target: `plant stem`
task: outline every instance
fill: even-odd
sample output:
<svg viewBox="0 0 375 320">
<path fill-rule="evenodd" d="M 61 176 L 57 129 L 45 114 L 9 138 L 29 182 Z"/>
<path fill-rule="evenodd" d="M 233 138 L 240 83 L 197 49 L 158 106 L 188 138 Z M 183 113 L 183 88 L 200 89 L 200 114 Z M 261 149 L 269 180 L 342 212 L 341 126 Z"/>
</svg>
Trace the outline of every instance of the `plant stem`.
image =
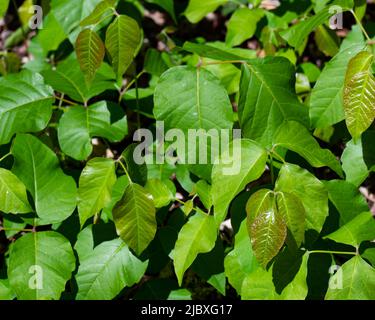
<svg viewBox="0 0 375 320">
<path fill-rule="evenodd" d="M 0 227 L 0 232 L 3 231 L 10 231 L 25 232 L 32 232 L 35 230 L 31 229 L 24 229 L 8 228 Z"/>
<path fill-rule="evenodd" d="M 309 254 L 316 254 L 320 253 L 327 254 L 332 254 L 349 255 L 357 255 L 357 252 L 350 252 L 334 251 L 318 250 L 314 250 L 312 251 L 308 251 Z"/>
<path fill-rule="evenodd" d="M 11 155 L 10 151 L 9 153 L 5 155 L 1 158 L 0 157 L 0 162 L 1 162 Z"/>
<path fill-rule="evenodd" d="M 133 181 L 131 179 L 126 167 L 122 162 L 121 159 L 122 161 L 122 155 L 117 161 L 116 159 L 117 164 L 118 162 L 126 174 L 127 177 L 131 185 L 132 183 L 133 185 Z"/>
<path fill-rule="evenodd" d="M 124 94 L 125 94 L 136 81 L 137 80 L 147 71 L 143 70 L 141 72 L 132 79 L 122 91 L 120 91 L 119 101 L 118 102 L 120 103 Z"/>
<path fill-rule="evenodd" d="M 361 29 L 363 33 L 369 42 L 370 40 L 371 42 L 371 39 L 368 34 L 360 20 L 353 10 L 350 10 L 350 11 L 354 17 L 357 23 Z"/>
<path fill-rule="evenodd" d="M 63 98 L 64 97 L 59 97 L 55 95 L 54 97 L 60 101 L 61 103 L 61 101 L 66 103 L 70 105 L 75 105 L 77 104 L 73 102 Z"/>
<path fill-rule="evenodd" d="M 275 183 L 274 169 L 273 162 L 273 156 L 271 152 L 270 155 L 270 167 L 271 181 L 273 186 Z"/>
</svg>

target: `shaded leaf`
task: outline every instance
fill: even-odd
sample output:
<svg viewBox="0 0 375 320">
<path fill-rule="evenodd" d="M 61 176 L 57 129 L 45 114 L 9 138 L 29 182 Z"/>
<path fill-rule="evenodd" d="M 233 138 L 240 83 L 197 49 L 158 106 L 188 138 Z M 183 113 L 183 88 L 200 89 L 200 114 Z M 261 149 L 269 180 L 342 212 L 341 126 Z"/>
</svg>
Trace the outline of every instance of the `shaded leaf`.
<svg viewBox="0 0 375 320">
<path fill-rule="evenodd" d="M 118 233 L 125 243 L 139 255 L 144 251 L 153 239 L 155 235 L 157 226 L 155 214 L 155 207 L 151 195 L 147 193 L 145 189 L 139 185 L 132 183 L 127 188 L 122 198 L 115 206 L 113 210 L 113 216 L 116 227 Z"/>
<path fill-rule="evenodd" d="M 87 219 L 99 213 L 111 200 L 112 189 L 116 181 L 115 164 L 112 159 L 98 158 L 94 158 L 88 162 L 82 172 L 79 180 L 78 197 L 78 210 L 81 227 L 83 226 Z"/>
</svg>

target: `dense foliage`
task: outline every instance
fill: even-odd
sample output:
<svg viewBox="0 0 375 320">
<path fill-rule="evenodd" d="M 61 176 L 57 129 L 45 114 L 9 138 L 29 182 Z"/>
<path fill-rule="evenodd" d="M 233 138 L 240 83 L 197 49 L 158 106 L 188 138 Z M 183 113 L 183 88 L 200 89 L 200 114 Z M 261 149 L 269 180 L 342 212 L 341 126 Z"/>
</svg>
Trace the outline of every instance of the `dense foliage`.
<svg viewBox="0 0 375 320">
<path fill-rule="evenodd" d="M 19 299 L 216 299 L 231 298 L 254 299 L 375 299 L 375 252 L 374 189 L 375 153 L 374 2 L 363 0 L 67 0 L 18 1 L 0 0 L 0 11 L 0 143 L 0 300 Z M 220 135 L 221 147 L 217 150 L 204 144 L 198 146 L 216 161 L 206 163 L 183 161 L 198 159 L 188 142 L 193 129 L 199 130 L 213 144 L 215 132 L 230 132 L 227 141 Z M 135 155 L 145 143 L 140 128 L 149 129 L 151 140 L 141 153 L 148 162 L 138 162 Z M 182 139 L 157 139 L 162 124 L 164 130 L 179 129 Z M 233 129 L 241 129 L 241 136 L 236 137 Z"/>
</svg>

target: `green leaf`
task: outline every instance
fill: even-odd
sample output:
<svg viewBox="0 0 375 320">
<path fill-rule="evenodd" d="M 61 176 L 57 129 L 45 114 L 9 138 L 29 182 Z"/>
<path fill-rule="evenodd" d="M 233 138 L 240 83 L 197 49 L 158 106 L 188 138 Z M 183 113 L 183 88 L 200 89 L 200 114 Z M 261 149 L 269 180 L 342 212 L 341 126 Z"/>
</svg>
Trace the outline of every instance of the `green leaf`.
<svg viewBox="0 0 375 320">
<path fill-rule="evenodd" d="M 200 200 L 207 209 L 210 209 L 212 206 L 212 202 L 211 185 L 209 185 L 205 180 L 201 180 L 196 183 L 195 188 Z"/>
<path fill-rule="evenodd" d="M 306 19 L 280 33 L 281 37 L 287 41 L 289 45 L 297 49 L 302 45 L 305 40 L 314 29 L 328 21 L 330 17 L 337 13 L 331 11 L 331 6 L 327 6 L 319 12 L 313 16 Z M 346 4 L 346 0 L 342 1 L 335 1 L 333 4 L 341 6 L 343 11 L 348 11 L 346 10 L 352 9 Z"/>
<path fill-rule="evenodd" d="M 287 233 L 287 227 L 283 216 L 278 211 L 274 192 L 264 189 L 262 189 L 251 196 L 246 206 L 247 218 L 247 225 L 253 250 L 257 261 L 265 268 L 270 261 L 275 257 L 284 243 Z"/>
<path fill-rule="evenodd" d="M 191 293 L 189 290 L 185 289 L 177 289 L 179 290 L 175 290 L 171 291 L 167 299 L 170 300 L 192 300 Z"/>
<path fill-rule="evenodd" d="M 100 101 L 86 108 L 81 106 L 74 106 L 69 108 L 63 115 L 60 120 L 58 127 L 58 137 L 60 146 L 63 152 L 74 159 L 83 160 L 87 158 L 92 152 L 93 148 L 91 144 L 91 138 L 96 137 L 102 137 L 107 139 L 112 142 L 118 142 L 122 140 L 128 132 L 126 116 L 111 124 L 111 114 L 105 101 Z"/>
<path fill-rule="evenodd" d="M 105 48 L 103 43 L 101 39 L 96 32 L 90 29 L 84 29 L 78 36 L 75 47 L 76 52 L 78 61 L 80 63 L 80 67 L 85 76 L 87 83 L 91 83 L 104 58 L 105 54 Z"/>
<path fill-rule="evenodd" d="M 241 290 L 241 296 L 242 300 L 278 300 L 279 296 L 276 291 L 272 279 L 272 271 L 267 271 L 259 267 L 256 271 L 251 273 L 244 279 L 243 284 Z"/>
<path fill-rule="evenodd" d="M 323 183 L 310 173 L 304 169 L 292 164 L 284 164 L 281 169 L 278 178 L 276 182 L 275 191 L 287 192 L 292 194 L 299 198 L 303 204 L 306 212 L 306 229 L 315 229 L 319 234 L 328 215 L 328 193 Z"/>
<path fill-rule="evenodd" d="M 177 276 L 180 287 L 181 285 L 185 271 L 189 268 L 196 258 L 198 254 L 210 252 L 214 248 L 217 236 L 217 231 L 214 218 L 213 217 L 198 210 L 196 214 L 190 218 L 188 222 L 183 226 L 178 235 L 178 238 L 174 249 L 170 255 L 174 262 L 175 272 Z"/>
<path fill-rule="evenodd" d="M 121 200 L 116 205 L 113 210 L 113 216 L 117 231 L 117 232 L 127 245 L 139 255 L 144 251 L 153 239 L 156 233 L 157 225 L 156 221 L 154 204 L 151 195 L 147 193 L 145 189 L 139 185 L 132 183 L 127 188 Z"/>
<path fill-rule="evenodd" d="M 218 83 L 218 79 L 209 72 L 203 69 L 195 68 L 184 66 L 178 66 L 170 69 L 162 75 L 155 89 L 154 100 L 155 105 L 154 110 L 155 118 L 160 121 L 165 121 L 165 130 L 177 128 L 182 129 L 186 134 L 189 129 L 228 129 L 232 127 L 233 119 L 233 112 L 228 95 L 223 87 Z"/>
<path fill-rule="evenodd" d="M 188 20 L 192 23 L 196 23 L 203 19 L 207 14 L 214 11 L 221 5 L 225 4 L 228 0 L 205 0 L 204 2 L 199 0 L 190 0 L 187 8 L 185 11 L 185 15 Z"/>
<path fill-rule="evenodd" d="M 347 244 L 358 248 L 360 244 L 364 241 L 369 240 L 375 240 L 375 220 L 370 212 L 365 212 L 360 214 L 336 231 L 324 237 L 335 241 L 341 243 Z"/>
<path fill-rule="evenodd" d="M 69 0 L 52 0 L 50 5 L 51 7 L 51 11 L 55 16 L 58 22 L 60 23 L 66 34 L 69 34 L 78 27 L 81 21 L 89 15 L 102 0 L 87 0 L 78 2 Z"/>
<path fill-rule="evenodd" d="M 6 77 L 0 78 L 0 85 L 1 89 L 0 96 L 0 128 L 0 145 L 9 143 L 12 137 L 16 133 L 35 132 L 43 130 L 47 126 L 52 114 L 53 93 L 52 89 L 44 84 L 43 79 L 39 74 L 33 73 L 25 70 L 18 74 L 10 75 Z"/>
<path fill-rule="evenodd" d="M 302 203 L 298 197 L 291 193 L 284 192 L 280 192 L 276 194 L 277 207 L 279 212 L 282 216 L 287 225 L 288 229 L 290 230 L 293 237 L 298 248 L 304 240 L 305 226 L 305 209 Z"/>
<path fill-rule="evenodd" d="M 45 224 L 61 222 L 70 216 L 73 212 L 76 206 L 76 185 L 73 178 L 64 174 L 55 153 L 44 144 L 37 138 L 31 135 L 23 134 L 18 134 L 14 140 L 12 147 L 11 152 L 14 157 L 14 163 L 12 171 L 25 185 L 28 191 L 32 194 L 35 204 L 36 213 L 42 220 Z"/>
<path fill-rule="evenodd" d="M 231 202 L 240 192 L 244 190 L 247 184 L 258 179 L 264 172 L 267 159 L 267 151 L 253 141 L 244 139 L 239 142 L 230 144 L 228 151 L 221 155 L 218 164 L 215 164 L 212 171 L 212 197 L 215 215 L 215 220 L 218 225 L 224 220 Z"/>
<path fill-rule="evenodd" d="M 115 7 L 116 3 L 116 0 L 104 0 L 97 4 L 97 5 L 89 16 L 88 16 L 80 22 L 80 26 L 83 27 L 96 24 L 100 22 L 100 21 L 104 15 L 106 13 L 105 17 L 110 16 L 115 13 L 114 12 Z"/>
<path fill-rule="evenodd" d="M 372 73 L 372 65 L 375 57 L 370 53 L 366 51 L 362 51 L 350 60 L 345 78 L 344 97 L 344 105 L 346 122 L 349 132 L 355 140 L 359 138 L 363 132 L 368 129 L 375 118 L 375 79 Z"/>
<path fill-rule="evenodd" d="M 0 300 L 12 300 L 14 299 L 14 295 L 9 285 L 9 281 L 4 279 L 0 279 Z"/>
<path fill-rule="evenodd" d="M 2 168 L 0 168 L 0 211 L 7 213 L 11 213 L 15 214 L 20 213 L 28 213 L 33 211 L 29 204 L 27 197 L 26 188 L 25 186 L 12 172 Z"/>
<path fill-rule="evenodd" d="M 115 90 L 115 76 L 112 70 L 107 64 L 103 63 L 96 74 L 96 75 L 89 88 L 87 85 L 83 73 L 82 73 L 77 59 L 73 53 L 71 56 L 59 64 L 56 69 L 42 71 L 42 74 L 47 84 L 51 85 L 55 90 L 65 94 L 74 100 L 82 103 L 86 102 L 93 97 L 107 90 Z"/>
<path fill-rule="evenodd" d="M 340 214 L 340 226 L 342 226 L 350 221 L 360 214 L 368 210 L 368 205 L 366 200 L 362 194 L 359 191 L 358 187 L 348 182 L 340 180 L 333 180 L 329 181 L 324 181 L 324 184 L 328 192 L 329 199 L 333 204 L 336 208 Z"/>
<path fill-rule="evenodd" d="M 189 42 L 184 42 L 183 49 L 189 52 L 194 53 L 202 57 L 220 61 L 245 61 L 249 59 L 253 59 L 256 57 L 256 53 L 254 51 L 245 49 L 237 48 L 231 48 L 227 47 L 224 43 L 219 42 L 215 42 L 204 44 L 200 44 Z"/>
<path fill-rule="evenodd" d="M 251 247 L 251 242 L 248 234 L 246 220 L 244 220 L 241 224 L 240 228 L 238 232 L 235 237 L 235 242 L 233 250 L 229 252 L 224 261 L 225 273 L 228 278 L 229 283 L 234 287 L 240 296 L 243 282 L 247 275 L 259 268 L 259 265 L 254 255 L 253 251 Z"/>
<path fill-rule="evenodd" d="M 305 300 L 308 293 L 307 277 L 308 271 L 308 262 L 309 256 L 307 253 L 303 256 L 301 265 L 297 273 L 292 281 L 285 287 L 280 296 L 281 300 Z"/>
<path fill-rule="evenodd" d="M 231 47 L 239 45 L 246 40 L 251 38 L 255 33 L 258 23 L 264 15 L 264 11 L 260 9 L 239 8 L 234 12 L 229 21 L 227 27 L 226 44 Z"/>
<path fill-rule="evenodd" d="M 106 35 L 105 45 L 110 55 L 113 68 L 118 77 L 122 77 L 132 62 L 139 50 L 142 39 L 142 32 L 137 22 L 133 18 L 124 15 L 120 15 L 111 23 L 107 30 Z"/>
<path fill-rule="evenodd" d="M 151 194 L 154 203 L 156 208 L 161 208 L 167 206 L 171 201 L 175 199 L 174 195 L 173 194 L 166 184 L 161 181 L 162 180 L 154 179 L 149 179 L 146 184 L 145 186 L 145 190 Z"/>
<path fill-rule="evenodd" d="M 5 0 L 1 2 L 0 5 L 0 17 L 3 17 L 7 11 L 8 10 L 9 2 L 11 0 Z"/>
<path fill-rule="evenodd" d="M 88 219 L 101 211 L 111 200 L 112 189 L 116 181 L 115 164 L 112 159 L 98 158 L 94 158 L 88 162 L 82 172 L 79 180 L 78 197 L 78 210 L 81 228 Z"/>
<path fill-rule="evenodd" d="M 334 171 L 341 177 L 343 176 L 342 170 L 339 162 L 330 150 L 326 149 L 321 149 L 318 143 L 306 128 L 297 122 L 293 121 L 289 121 L 284 123 L 280 128 L 273 141 L 273 147 L 281 146 L 297 153 L 308 161 L 313 166 L 318 168 L 326 166 L 330 168 Z"/>
<path fill-rule="evenodd" d="M 295 68 L 286 58 L 264 58 L 266 59 L 256 60 L 252 63 L 242 67 L 242 75 L 240 84 L 239 113 L 240 124 L 244 137 L 255 140 L 265 146 L 270 146 L 273 136 L 281 124 L 286 120 L 294 120 L 299 121 L 303 124 L 308 125 L 308 109 L 300 103 L 295 93 L 294 85 L 295 79 Z"/>
<path fill-rule="evenodd" d="M 320 51 L 321 51 L 327 56 L 331 57 L 336 55 L 339 51 L 339 43 L 338 38 L 335 32 L 329 29 L 326 26 L 322 25 L 318 26 L 315 32 L 315 40 L 318 47 Z"/>
<path fill-rule="evenodd" d="M 336 274 L 331 277 L 330 283 L 334 284 L 333 288 L 329 288 L 325 297 L 326 300 L 375 300 L 375 269 L 368 264 L 359 256 L 355 256 L 343 265 Z M 339 288 L 341 284 L 342 288 Z"/>
<path fill-rule="evenodd" d="M 48 299 L 59 300 L 61 293 L 65 290 L 65 286 L 75 268 L 75 257 L 69 241 L 60 234 L 52 231 L 36 232 L 25 234 L 12 245 L 10 252 L 8 272 L 10 285 L 19 300 L 44 300 Z"/>
<path fill-rule="evenodd" d="M 142 262 L 134 256 L 124 242 L 119 239 L 104 242 L 99 245 L 88 255 L 83 258 L 80 264 L 76 277 L 78 288 L 77 300 L 110 300 L 114 298 L 120 293 L 123 288 L 132 286 L 140 281 L 146 270 L 149 261 Z"/>
<path fill-rule="evenodd" d="M 353 57 L 364 48 L 364 41 L 360 42 L 357 42 L 345 49 L 343 49 L 331 60 L 326 64 L 311 93 L 310 106 L 310 111 L 311 125 L 315 128 L 324 128 L 339 122 L 345 118 L 343 104 L 343 91 L 345 78 L 345 74 L 350 59 Z"/>
<path fill-rule="evenodd" d="M 124 175 L 119 177 L 118 176 L 117 180 L 112 189 L 112 193 L 111 200 L 103 209 L 102 214 L 102 219 L 104 214 L 108 219 L 113 220 L 112 217 L 112 211 L 114 207 L 121 199 L 124 193 L 130 182 L 127 176 Z"/>
<path fill-rule="evenodd" d="M 355 141 L 353 139 L 347 143 L 344 151 L 341 158 L 342 166 L 346 177 L 346 181 L 351 183 L 358 187 L 362 184 L 369 175 L 369 171 L 363 157 L 363 153 L 362 142 L 361 140 Z"/>
</svg>

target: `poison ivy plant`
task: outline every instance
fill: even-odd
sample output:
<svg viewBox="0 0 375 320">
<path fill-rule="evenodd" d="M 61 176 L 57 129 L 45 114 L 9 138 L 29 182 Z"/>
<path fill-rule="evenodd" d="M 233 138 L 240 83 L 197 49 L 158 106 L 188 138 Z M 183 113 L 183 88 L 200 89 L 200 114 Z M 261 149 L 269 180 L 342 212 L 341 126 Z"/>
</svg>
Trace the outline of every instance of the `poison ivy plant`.
<svg viewBox="0 0 375 320">
<path fill-rule="evenodd" d="M 338 300 L 375 299 L 375 253 L 374 190 L 375 152 L 374 3 L 365 0 L 279 1 L 245 0 L 73 0 L 13 1 L 1 0 L 0 5 L 0 246 L 0 300 L 141 300 L 145 299 L 196 300 L 294 300 L 317 299 Z"/>
</svg>

